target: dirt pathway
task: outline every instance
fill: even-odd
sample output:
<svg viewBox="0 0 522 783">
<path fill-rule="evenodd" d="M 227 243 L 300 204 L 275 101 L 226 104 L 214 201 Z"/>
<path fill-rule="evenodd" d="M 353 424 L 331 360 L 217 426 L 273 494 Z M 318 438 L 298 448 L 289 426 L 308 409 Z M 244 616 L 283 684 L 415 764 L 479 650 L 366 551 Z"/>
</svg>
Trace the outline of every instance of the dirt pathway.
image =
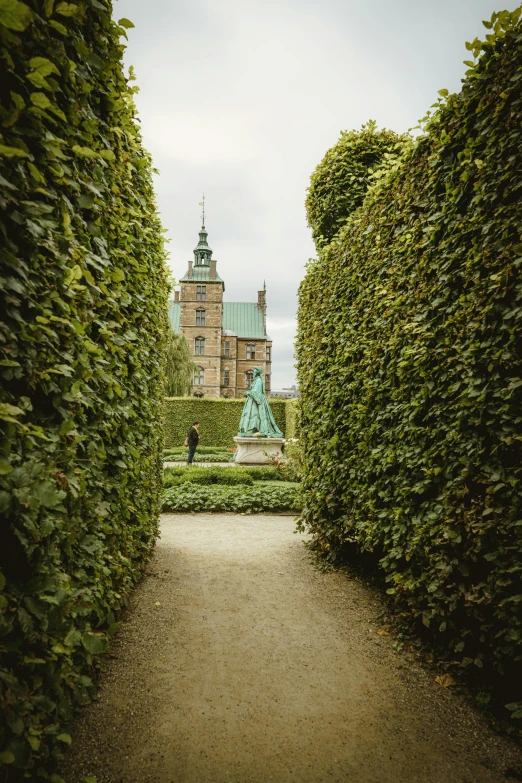
<svg viewBox="0 0 522 783">
<path fill-rule="evenodd" d="M 382 608 L 377 597 L 360 583 L 339 574 L 316 572 L 289 516 L 195 515 L 163 515 L 162 536 L 148 576 L 135 592 L 125 622 L 114 643 L 113 656 L 103 680 L 98 700 L 84 711 L 74 730 L 74 745 L 61 771 L 67 783 L 77 783 L 83 775 L 96 775 L 98 783 L 313 783 L 337 781 L 356 783 L 488 783 L 506 781 L 505 770 L 519 767 L 522 757 L 511 745 L 489 734 L 481 718 L 460 697 L 434 683 L 434 675 L 418 666 L 411 656 L 394 652 L 391 637 L 379 636 L 376 619 Z"/>
</svg>

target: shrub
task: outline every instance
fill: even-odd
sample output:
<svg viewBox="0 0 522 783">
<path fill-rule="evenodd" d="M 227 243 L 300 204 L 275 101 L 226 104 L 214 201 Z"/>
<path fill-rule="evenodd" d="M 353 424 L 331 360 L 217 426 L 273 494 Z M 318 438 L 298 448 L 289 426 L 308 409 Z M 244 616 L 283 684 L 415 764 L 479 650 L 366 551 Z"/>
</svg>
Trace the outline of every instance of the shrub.
<svg viewBox="0 0 522 783">
<path fill-rule="evenodd" d="M 312 230 L 313 238 L 318 245 L 330 242 L 346 222 L 349 215 L 362 204 L 372 173 L 389 158 L 397 155 L 409 139 L 409 136 L 398 136 L 395 132 L 384 129 L 378 130 L 375 121 L 370 121 L 358 131 L 343 131 L 337 143 L 328 150 L 324 158 L 311 176 L 311 183 L 307 192 L 306 205 L 308 223 Z"/>
<path fill-rule="evenodd" d="M 165 413 L 166 447 L 182 446 L 186 437 L 188 430 L 194 421 L 199 421 L 201 425 L 199 433 L 202 445 L 213 444 L 230 448 L 234 446 L 233 437 L 237 435 L 242 411 L 245 399 L 203 398 L 166 398 L 165 403 Z M 271 398 L 270 403 L 277 425 L 284 433 L 286 429 L 286 411 L 293 402 L 276 398 Z"/>
<path fill-rule="evenodd" d="M 301 506 L 299 488 L 288 486 L 281 486 L 275 483 L 273 487 L 266 486 L 258 487 L 236 487 L 215 485 L 211 486 L 199 486 L 187 484 L 166 489 L 163 511 L 182 512 L 203 511 L 236 513 L 240 512 L 255 513 L 285 511 L 298 511 Z"/>
<path fill-rule="evenodd" d="M 162 230 L 154 204 L 150 158 L 142 148 L 131 92 L 123 73 L 121 36 L 130 22 L 113 23 L 109 1 L 73 3 L 0 2 L 0 277 L 0 369 L 3 381 L 0 402 L 0 569 L 0 764 L 12 770 L 12 779 L 47 777 L 47 760 L 70 740 L 64 729 L 78 703 L 86 700 L 95 655 L 107 649 L 117 616 L 154 545 L 162 486 L 160 457 L 163 357 L 167 324 L 167 291 Z"/>
<path fill-rule="evenodd" d="M 522 65 L 520 11 L 494 15 L 486 42 L 468 44 L 479 62 L 470 64 L 461 94 L 443 97 L 424 134 L 398 167 L 375 186 L 341 232 L 310 267 L 300 290 L 298 345 L 305 506 L 301 523 L 313 533 L 317 547 L 328 557 L 337 558 L 350 541 L 378 555 L 394 597 L 406 612 L 429 629 L 454 658 L 479 667 L 492 661 L 500 672 L 514 671 L 522 656 L 521 580 L 522 458 L 522 372 L 522 298 L 520 226 L 522 103 L 519 81 Z"/>
</svg>

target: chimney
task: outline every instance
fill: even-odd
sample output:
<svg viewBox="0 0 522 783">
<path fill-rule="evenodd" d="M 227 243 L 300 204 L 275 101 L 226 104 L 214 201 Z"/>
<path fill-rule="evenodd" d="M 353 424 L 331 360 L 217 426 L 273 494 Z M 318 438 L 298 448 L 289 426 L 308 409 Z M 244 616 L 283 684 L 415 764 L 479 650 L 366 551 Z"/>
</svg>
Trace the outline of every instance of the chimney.
<svg viewBox="0 0 522 783">
<path fill-rule="evenodd" d="M 266 311 L 266 287 L 262 290 L 258 291 L 258 307 L 264 311 L 265 313 Z"/>
<path fill-rule="evenodd" d="M 210 279 L 215 281 L 216 277 L 216 260 L 214 259 L 210 259 Z"/>
<path fill-rule="evenodd" d="M 180 300 L 180 292 L 179 290 L 175 290 L 174 293 L 174 302 L 179 302 Z"/>
<path fill-rule="evenodd" d="M 192 271 L 193 263 L 191 259 L 188 263 L 188 279 L 192 279 Z"/>
</svg>

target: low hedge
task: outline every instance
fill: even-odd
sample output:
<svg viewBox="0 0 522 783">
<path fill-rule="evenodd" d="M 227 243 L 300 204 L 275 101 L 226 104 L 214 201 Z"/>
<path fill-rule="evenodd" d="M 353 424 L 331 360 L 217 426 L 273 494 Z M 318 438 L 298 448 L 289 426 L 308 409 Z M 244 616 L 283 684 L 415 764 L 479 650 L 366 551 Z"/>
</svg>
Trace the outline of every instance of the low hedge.
<svg viewBox="0 0 522 783">
<path fill-rule="evenodd" d="M 109 0 L 79 0 L 74 3 L 8 0 L 0 3 L 0 461 L 0 780 L 49 779 L 50 760 L 71 741 L 66 729 L 76 706 L 87 699 L 97 654 L 107 650 L 118 616 L 155 543 L 161 494 L 161 422 L 168 285 L 162 228 L 155 208 L 150 158 L 143 148 L 133 106 L 133 91 L 123 72 L 121 39 L 131 22 L 114 23 Z"/>
<path fill-rule="evenodd" d="M 166 489 L 163 507 L 164 512 L 206 512 L 256 513 L 286 511 L 299 511 L 301 504 L 300 491 L 298 487 L 279 484 L 274 482 L 273 486 L 234 487 L 218 485 L 206 486 L 186 484 Z"/>
<path fill-rule="evenodd" d="M 195 420 L 200 422 L 200 441 L 202 445 L 216 445 L 228 447 L 234 447 L 233 437 L 237 435 L 245 399 L 175 397 L 166 399 L 164 404 L 165 426 L 165 447 L 183 446 L 188 430 Z M 284 434 L 287 428 L 287 410 L 291 411 L 290 415 L 292 419 L 294 401 L 275 398 L 269 400 L 276 423 Z M 293 420 L 295 429 L 295 416 Z"/>
<path fill-rule="evenodd" d="M 522 247 L 520 237 L 520 214 L 522 155 L 522 30 L 519 11 L 493 16 L 485 43 L 476 40 L 468 46 L 477 62 L 470 61 L 461 93 L 452 96 L 441 90 L 440 105 L 411 151 L 367 195 L 336 238 L 310 266 L 300 290 L 297 351 L 299 372 L 305 506 L 301 524 L 313 534 L 316 546 L 326 557 L 339 558 L 350 544 L 375 553 L 390 585 L 388 591 L 419 629 L 427 628 L 448 656 L 466 666 L 494 668 L 515 678 L 522 656 Z"/>
<path fill-rule="evenodd" d="M 207 453 L 199 454 L 197 451 L 193 458 L 193 462 L 198 463 L 232 463 L 234 460 L 234 455 L 230 453 Z M 165 462 L 171 461 L 172 462 L 186 462 L 188 453 L 187 448 L 183 451 L 174 452 L 173 451 L 163 458 Z"/>
<path fill-rule="evenodd" d="M 196 468 L 189 466 L 184 467 L 174 467 L 165 469 L 163 475 L 163 483 L 166 488 L 187 483 L 193 483 L 203 485 L 212 485 L 217 484 L 233 486 L 238 485 L 252 485 L 254 480 L 248 471 L 241 468 L 221 468 L 217 467 L 209 468 Z"/>
<path fill-rule="evenodd" d="M 197 450 L 197 454 L 222 454 L 228 457 L 233 456 L 233 447 L 205 446 L 198 445 Z M 172 454 L 187 453 L 187 447 L 177 447 L 175 448 L 167 448 L 163 450 L 163 454 L 164 458 L 168 458 Z"/>
</svg>

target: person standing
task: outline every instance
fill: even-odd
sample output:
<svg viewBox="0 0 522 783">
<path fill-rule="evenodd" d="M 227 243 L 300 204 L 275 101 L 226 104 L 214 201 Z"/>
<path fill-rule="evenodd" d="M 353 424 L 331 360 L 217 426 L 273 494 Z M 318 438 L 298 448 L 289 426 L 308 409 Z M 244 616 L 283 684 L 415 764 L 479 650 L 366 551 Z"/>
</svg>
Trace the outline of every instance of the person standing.
<svg viewBox="0 0 522 783">
<path fill-rule="evenodd" d="M 191 465 L 199 442 L 199 422 L 196 420 L 190 428 L 188 432 L 185 444 L 188 448 L 187 464 Z"/>
</svg>

